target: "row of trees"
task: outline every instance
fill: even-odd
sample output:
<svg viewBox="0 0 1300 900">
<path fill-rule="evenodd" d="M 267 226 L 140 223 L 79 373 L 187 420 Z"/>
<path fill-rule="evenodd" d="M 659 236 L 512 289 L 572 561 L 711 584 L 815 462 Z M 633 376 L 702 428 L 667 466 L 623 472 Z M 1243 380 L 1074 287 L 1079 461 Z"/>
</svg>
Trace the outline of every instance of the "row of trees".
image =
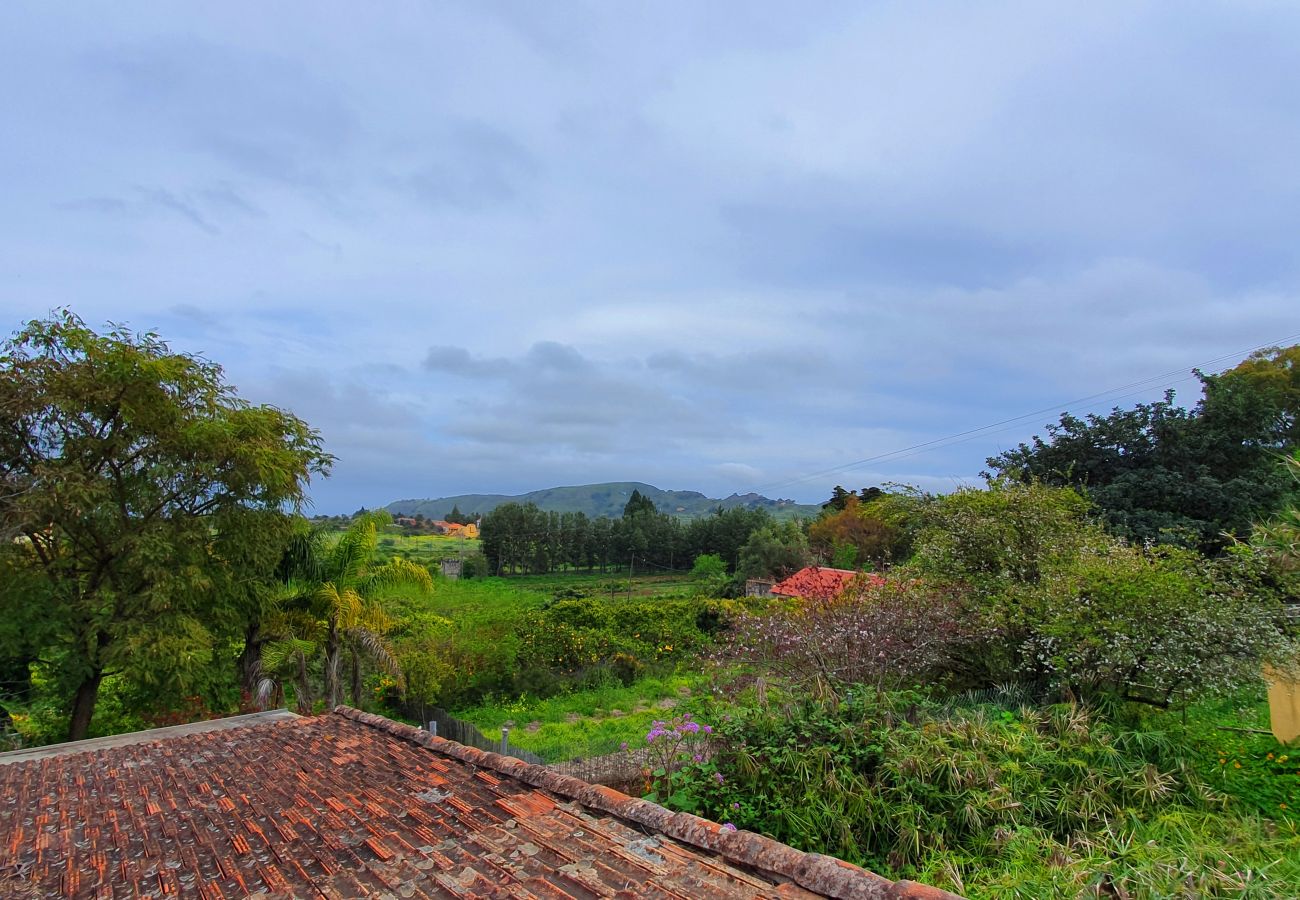
<svg viewBox="0 0 1300 900">
<path fill-rule="evenodd" d="M 734 507 L 686 522 L 657 510 L 650 500 L 634 490 L 621 518 L 590 518 L 582 513 L 545 512 L 533 504 L 505 503 L 484 516 L 480 524 L 481 547 L 493 574 L 548 573 L 565 568 L 606 572 L 610 567 L 648 572 L 684 570 L 701 554 L 717 554 L 734 571 L 740 559 L 741 551 L 754 532 L 775 524 L 767 510 Z"/>
</svg>

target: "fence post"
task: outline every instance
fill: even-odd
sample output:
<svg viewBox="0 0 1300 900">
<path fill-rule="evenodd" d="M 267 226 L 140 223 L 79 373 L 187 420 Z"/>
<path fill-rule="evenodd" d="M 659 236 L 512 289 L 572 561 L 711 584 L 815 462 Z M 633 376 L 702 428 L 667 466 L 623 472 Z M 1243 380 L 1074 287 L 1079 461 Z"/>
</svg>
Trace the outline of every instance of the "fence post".
<svg viewBox="0 0 1300 900">
<path fill-rule="evenodd" d="M 431 735 L 436 737 L 438 732 L 438 726 L 436 720 L 429 720 L 427 730 Z"/>
<path fill-rule="evenodd" d="M 500 753 L 503 755 L 508 755 L 509 747 L 508 739 L 510 730 L 507 726 L 502 728 L 501 746 Z"/>
</svg>

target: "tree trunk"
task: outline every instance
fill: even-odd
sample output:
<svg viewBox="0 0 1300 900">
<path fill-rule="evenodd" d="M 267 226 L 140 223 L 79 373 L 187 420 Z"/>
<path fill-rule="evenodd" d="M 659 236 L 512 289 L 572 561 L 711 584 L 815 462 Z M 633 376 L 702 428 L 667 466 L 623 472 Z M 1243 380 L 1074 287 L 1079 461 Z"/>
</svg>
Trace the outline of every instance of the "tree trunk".
<svg viewBox="0 0 1300 900">
<path fill-rule="evenodd" d="M 311 695 L 310 675 L 305 655 L 300 652 L 297 654 L 299 667 L 298 679 L 295 688 L 295 694 L 297 710 L 300 715 L 312 715 L 314 703 Z"/>
<path fill-rule="evenodd" d="M 340 704 L 342 699 L 341 679 L 340 675 L 341 651 L 340 642 L 336 634 L 331 633 L 326 644 L 324 660 L 324 689 L 327 706 L 327 712 Z"/>
<path fill-rule="evenodd" d="M 351 701 L 354 708 L 361 709 L 362 705 L 361 699 L 362 691 L 362 667 L 360 655 L 356 648 L 352 647 L 350 651 L 351 657 Z"/>
<path fill-rule="evenodd" d="M 96 704 L 98 691 L 103 678 L 103 672 L 95 669 L 78 687 L 74 696 L 71 719 L 69 727 L 68 741 L 82 740 L 87 736 Z"/>
<path fill-rule="evenodd" d="M 247 626 L 245 632 L 245 642 L 238 661 L 241 687 L 246 702 L 251 702 L 257 696 L 261 671 L 261 653 L 266 640 L 261 631 L 260 622 L 254 621 Z"/>
</svg>

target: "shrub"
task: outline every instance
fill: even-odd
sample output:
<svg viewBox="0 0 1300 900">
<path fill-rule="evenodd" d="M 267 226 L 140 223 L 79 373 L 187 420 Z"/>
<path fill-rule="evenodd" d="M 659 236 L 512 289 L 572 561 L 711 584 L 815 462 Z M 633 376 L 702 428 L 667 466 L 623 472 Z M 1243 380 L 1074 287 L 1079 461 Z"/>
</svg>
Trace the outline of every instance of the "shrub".
<svg viewBox="0 0 1300 900">
<path fill-rule="evenodd" d="M 880 695 L 868 689 L 839 704 L 808 704 L 778 713 L 752 711 L 721 721 L 713 763 L 722 778 L 695 776 L 668 795 L 707 815 L 767 834 L 804 850 L 833 854 L 895 877 L 917 878 L 979 896 L 1073 896 L 1107 884 L 1103 894 L 1113 896 L 1240 896 L 1243 884 L 1262 897 L 1287 897 L 1300 871 L 1300 835 L 1287 821 L 1272 823 L 1218 812 L 1221 800 L 1180 757 L 1177 746 L 1159 734 L 1118 730 L 1077 705 L 1018 711 L 986 707 L 946 710 L 915 694 Z"/>
<path fill-rule="evenodd" d="M 978 635 L 960 616 L 959 592 L 952 588 L 931 588 L 917 581 L 891 578 L 878 582 L 860 581 L 837 598 L 826 602 L 804 601 L 738 617 L 716 656 L 721 662 L 740 662 L 765 675 L 777 675 L 796 685 L 867 682 L 897 686 L 928 675 L 938 677 L 952 660 L 955 650 L 973 641 Z"/>
</svg>

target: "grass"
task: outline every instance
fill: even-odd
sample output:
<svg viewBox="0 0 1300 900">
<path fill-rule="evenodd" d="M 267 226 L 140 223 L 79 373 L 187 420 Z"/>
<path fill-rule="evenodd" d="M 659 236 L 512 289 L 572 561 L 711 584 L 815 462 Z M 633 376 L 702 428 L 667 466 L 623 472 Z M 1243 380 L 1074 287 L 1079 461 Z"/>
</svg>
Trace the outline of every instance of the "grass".
<svg viewBox="0 0 1300 900">
<path fill-rule="evenodd" d="M 381 560 L 397 556 L 403 557 L 424 565 L 440 562 L 443 558 L 453 558 L 472 555 L 478 552 L 479 544 L 478 540 L 448 535 L 384 533 L 378 539 L 378 556 Z"/>
<path fill-rule="evenodd" d="M 637 747 L 656 719 L 668 718 L 673 712 L 657 706 L 666 700 L 688 708 L 690 694 L 697 694 L 707 683 L 706 677 L 698 673 L 680 673 L 675 675 L 643 678 L 628 686 L 613 683 L 544 700 L 524 698 L 515 701 L 493 702 L 455 712 L 456 717 L 474 723 L 491 739 L 499 739 L 502 727 L 511 722 L 510 743 L 534 752 L 549 762 L 616 752 L 623 741 Z"/>
</svg>

